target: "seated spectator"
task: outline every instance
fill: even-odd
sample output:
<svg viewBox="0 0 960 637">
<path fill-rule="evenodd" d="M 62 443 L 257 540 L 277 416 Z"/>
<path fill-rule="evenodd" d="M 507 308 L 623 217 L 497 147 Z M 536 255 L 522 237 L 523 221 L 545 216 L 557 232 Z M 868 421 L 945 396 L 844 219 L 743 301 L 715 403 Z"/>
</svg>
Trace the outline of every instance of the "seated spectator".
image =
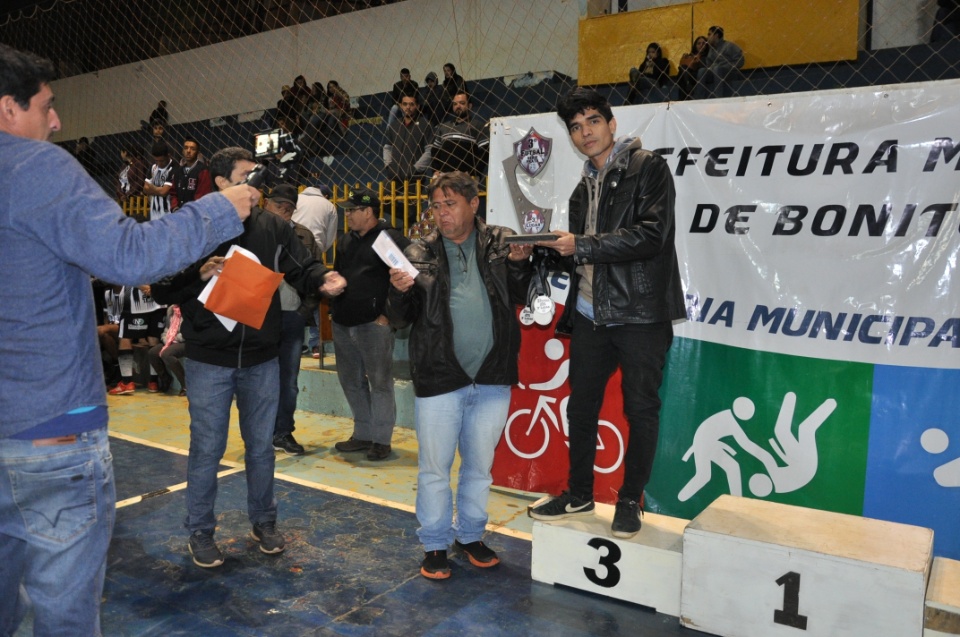
<svg viewBox="0 0 960 637">
<path fill-rule="evenodd" d="M 678 65 L 678 72 L 676 82 L 678 86 L 678 100 L 691 100 L 697 80 L 697 73 L 703 66 L 706 55 L 709 50 L 706 36 L 698 36 L 694 42 L 690 52 L 684 53 Z"/>
<path fill-rule="evenodd" d="M 311 89 L 308 85 L 304 75 L 297 75 L 291 88 L 291 93 L 294 99 L 298 114 L 301 116 L 307 109 L 307 105 L 312 93 Z"/>
<path fill-rule="evenodd" d="M 391 91 L 392 103 L 387 122 L 387 128 L 389 129 L 393 122 L 399 120 L 401 111 L 400 107 L 400 103 L 403 96 L 416 96 L 419 92 L 419 86 L 416 81 L 412 80 L 409 68 L 402 68 L 400 71 L 400 80 L 395 82 Z"/>
<path fill-rule="evenodd" d="M 299 127 L 299 110 L 298 106 L 299 102 L 289 85 L 284 85 L 281 89 L 281 98 L 277 103 L 277 107 L 275 119 L 276 125 L 279 129 L 281 120 L 287 121 L 287 127 L 291 130 L 298 131 Z"/>
<path fill-rule="evenodd" d="M 447 110 L 444 99 L 444 88 L 438 84 L 438 76 L 432 71 L 425 76 L 425 85 L 421 91 L 421 110 L 424 118 L 432 127 L 436 127 L 445 117 Z"/>
<path fill-rule="evenodd" d="M 448 62 L 443 67 L 444 78 L 443 85 L 445 96 L 445 104 L 448 112 L 453 101 L 453 98 L 459 93 L 467 93 L 467 91 L 464 78 L 458 74 L 454 65 Z"/>
<path fill-rule="evenodd" d="M 350 120 L 352 117 L 352 109 L 350 105 L 350 96 L 345 90 L 341 88 L 338 82 L 334 80 L 330 80 L 327 85 L 328 103 L 328 107 L 330 111 L 345 130 L 349 125 Z"/>
<path fill-rule="evenodd" d="M 937 9 L 933 28 L 930 37 L 930 43 L 942 42 L 951 40 L 956 37 L 960 36 L 960 0 L 937 0 Z"/>
<path fill-rule="evenodd" d="M 662 50 L 658 43 L 653 42 L 648 45 L 644 59 L 638 67 L 630 68 L 630 87 L 626 102 L 629 105 L 664 101 L 667 95 L 665 88 L 669 80 L 670 61 L 663 57 Z"/>
<path fill-rule="evenodd" d="M 723 97 L 728 87 L 730 76 L 744 66 L 744 55 L 742 49 L 737 45 L 724 39 L 724 29 L 719 26 L 711 26 L 708 30 L 707 41 L 710 47 L 705 59 L 703 68 L 698 71 L 698 80 L 695 90 L 696 96 L 701 99 L 709 97 Z"/>
<path fill-rule="evenodd" d="M 74 151 L 74 155 L 86 172 L 91 175 L 95 175 L 95 153 L 90 145 L 87 137 L 81 137 L 76 143 Z"/>
<path fill-rule="evenodd" d="M 182 360 L 185 355 L 185 346 L 181 332 L 182 316 L 178 305 L 171 305 L 167 310 L 164 325 L 164 330 L 161 335 L 160 342 L 152 346 L 147 353 L 152 369 L 157 371 L 158 379 L 158 388 L 160 392 L 165 392 L 169 389 L 171 382 L 170 375 L 176 378 L 181 388 L 178 396 L 186 396 L 186 386 L 184 370 Z"/>
<path fill-rule="evenodd" d="M 486 176 L 489 151 L 489 124 L 473 117 L 471 100 L 466 93 L 460 92 L 455 95 L 452 105 L 452 113 L 435 130 L 434 140 L 416 163 L 415 169 L 418 174 L 433 174 L 459 171 L 482 178 Z"/>
<path fill-rule="evenodd" d="M 151 114 L 148 120 L 151 124 L 155 122 L 160 122 L 165 126 L 169 123 L 167 108 L 167 104 L 165 100 L 161 100 Z"/>
</svg>

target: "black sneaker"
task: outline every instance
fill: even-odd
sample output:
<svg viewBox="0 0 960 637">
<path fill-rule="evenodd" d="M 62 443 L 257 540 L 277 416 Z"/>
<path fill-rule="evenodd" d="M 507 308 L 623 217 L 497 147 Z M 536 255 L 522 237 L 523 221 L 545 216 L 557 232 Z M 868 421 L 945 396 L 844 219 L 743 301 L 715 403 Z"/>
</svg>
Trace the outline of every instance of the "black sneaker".
<svg viewBox="0 0 960 637">
<path fill-rule="evenodd" d="M 420 571 L 421 575 L 427 578 L 439 580 L 449 578 L 451 574 L 446 550 L 427 551 L 422 562 Z"/>
<path fill-rule="evenodd" d="M 370 450 L 373 444 L 371 441 L 367 441 L 359 440 L 353 437 L 345 441 L 340 441 L 335 444 L 335 449 L 341 452 L 357 452 Z"/>
<path fill-rule="evenodd" d="M 533 519 L 549 521 L 572 517 L 592 515 L 595 507 L 592 499 L 581 499 L 566 491 L 559 496 L 554 498 L 543 504 L 528 509 L 528 515 Z"/>
<path fill-rule="evenodd" d="M 366 455 L 367 460 L 378 461 L 387 459 L 391 453 L 391 445 L 385 445 L 377 443 L 372 443 L 372 444 Z"/>
<path fill-rule="evenodd" d="M 285 548 L 285 539 L 281 532 L 277 530 L 275 520 L 254 524 L 251 533 L 251 537 L 258 542 L 260 551 L 266 554 L 277 554 L 283 552 Z"/>
<path fill-rule="evenodd" d="M 195 531 L 190 535 L 188 546 L 194 562 L 197 565 L 204 568 L 212 568 L 222 565 L 224 560 L 223 556 L 216 544 L 213 538 L 213 534 L 202 531 Z"/>
<path fill-rule="evenodd" d="M 274 436 L 273 441 L 273 446 L 275 450 L 282 451 L 290 455 L 301 455 L 305 453 L 305 448 L 296 441 L 291 433 L 287 433 Z"/>
<path fill-rule="evenodd" d="M 621 498 L 616 504 L 614 516 L 611 529 L 614 537 L 627 539 L 635 536 L 641 528 L 641 522 L 642 508 L 639 502 L 626 498 Z"/>
<path fill-rule="evenodd" d="M 496 553 L 481 541 L 477 541 L 465 544 L 455 540 L 455 546 L 466 554 L 471 564 L 480 568 L 488 568 L 497 565 L 500 561 Z"/>
</svg>

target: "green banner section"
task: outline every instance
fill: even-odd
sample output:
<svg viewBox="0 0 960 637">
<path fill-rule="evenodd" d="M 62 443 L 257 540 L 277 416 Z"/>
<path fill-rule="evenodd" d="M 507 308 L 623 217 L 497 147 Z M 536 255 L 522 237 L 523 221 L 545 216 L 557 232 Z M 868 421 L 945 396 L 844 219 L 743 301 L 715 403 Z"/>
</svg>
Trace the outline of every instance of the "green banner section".
<svg viewBox="0 0 960 637">
<path fill-rule="evenodd" d="M 677 337 L 671 349 L 661 395 L 663 399 L 659 445 L 651 480 L 647 487 L 647 510 L 692 519 L 719 495 L 726 493 L 858 515 L 862 514 L 868 445 L 873 365 L 767 353 Z"/>
</svg>

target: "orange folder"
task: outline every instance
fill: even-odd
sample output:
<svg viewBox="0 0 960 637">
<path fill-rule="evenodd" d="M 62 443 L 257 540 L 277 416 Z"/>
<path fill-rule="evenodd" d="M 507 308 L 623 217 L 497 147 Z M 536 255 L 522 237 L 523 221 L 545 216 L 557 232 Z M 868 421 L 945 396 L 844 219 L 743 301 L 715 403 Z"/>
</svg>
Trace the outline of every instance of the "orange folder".
<svg viewBox="0 0 960 637">
<path fill-rule="evenodd" d="M 275 293 L 283 279 L 283 275 L 263 266 L 238 252 L 226 260 L 217 281 L 204 305 L 207 310 L 260 330 Z"/>
</svg>

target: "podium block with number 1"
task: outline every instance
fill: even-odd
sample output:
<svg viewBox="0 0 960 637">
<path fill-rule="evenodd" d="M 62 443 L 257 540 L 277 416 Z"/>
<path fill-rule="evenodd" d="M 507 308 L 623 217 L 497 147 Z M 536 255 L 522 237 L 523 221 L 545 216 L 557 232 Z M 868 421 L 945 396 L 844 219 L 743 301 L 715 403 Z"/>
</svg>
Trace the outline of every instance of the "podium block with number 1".
<svg viewBox="0 0 960 637">
<path fill-rule="evenodd" d="M 688 525 L 684 533 L 681 624 L 725 637 L 920 637 L 923 632 L 924 598 L 932 560 L 933 533 L 930 529 L 726 495 L 717 499 Z"/>
</svg>

